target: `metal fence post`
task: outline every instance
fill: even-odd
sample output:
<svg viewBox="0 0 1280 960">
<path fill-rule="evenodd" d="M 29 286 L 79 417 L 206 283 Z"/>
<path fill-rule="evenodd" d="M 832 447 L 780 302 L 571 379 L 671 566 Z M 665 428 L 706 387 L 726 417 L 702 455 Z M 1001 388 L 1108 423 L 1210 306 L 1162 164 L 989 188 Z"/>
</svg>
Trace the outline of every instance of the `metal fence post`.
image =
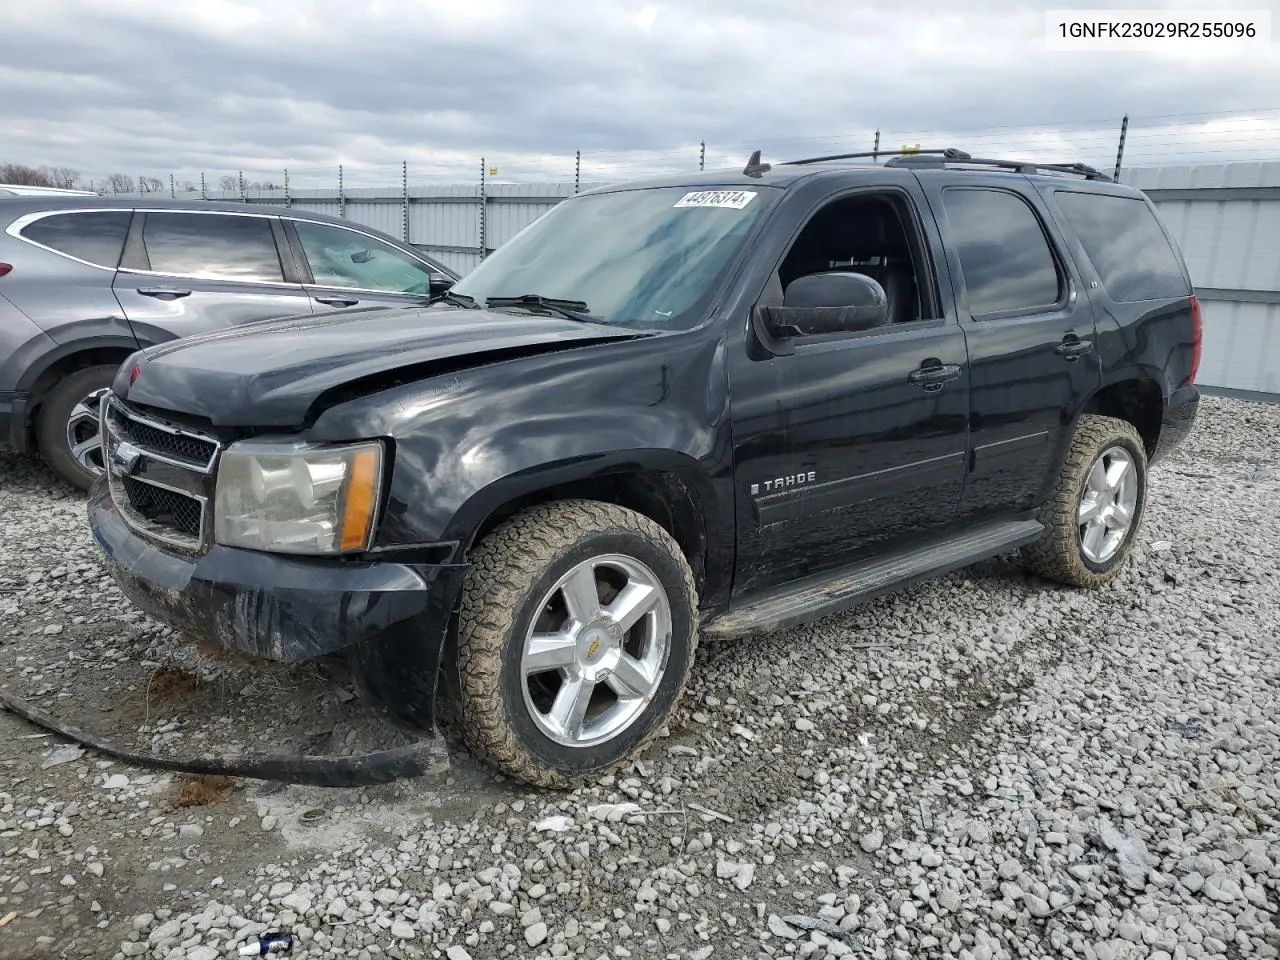
<svg viewBox="0 0 1280 960">
<path fill-rule="evenodd" d="M 402 227 L 403 239 L 407 244 L 409 241 L 409 196 L 407 180 L 407 160 L 402 162 L 402 194 L 403 198 Z"/>
<path fill-rule="evenodd" d="M 1127 132 L 1128 118 L 1127 112 L 1123 117 L 1121 127 L 1114 175 L 1113 179 L 1118 183 L 1120 178 L 1121 166 Z"/>
<path fill-rule="evenodd" d="M 286 167 L 283 172 L 284 174 L 284 182 L 283 184 L 285 196 L 285 203 L 286 207 L 291 207 L 291 198 L 289 178 L 289 174 Z"/>
<path fill-rule="evenodd" d="M 171 173 L 169 177 L 170 181 L 170 186 L 171 198 L 176 198 L 176 194 L 175 181 L 174 175 Z"/>
<path fill-rule="evenodd" d="M 240 198 L 242 203 L 247 203 L 246 186 L 243 171 L 238 171 L 238 178 Z"/>
<path fill-rule="evenodd" d="M 873 150 L 873 162 L 878 161 L 878 157 L 880 142 L 880 132 L 878 128 L 875 132 L 875 138 Z"/>
<path fill-rule="evenodd" d="M 575 169 L 574 192 L 576 194 L 580 192 L 580 180 L 581 158 L 581 151 L 577 150 L 575 157 Z"/>
<path fill-rule="evenodd" d="M 486 229 L 487 224 L 486 163 L 485 158 L 481 157 L 481 163 L 479 224 L 479 235 L 480 259 L 483 260 L 487 254 Z"/>
<path fill-rule="evenodd" d="M 706 148 L 705 141 L 700 141 L 699 171 L 703 171 L 705 168 L 705 160 Z"/>
<path fill-rule="evenodd" d="M 205 173 L 201 171 L 201 200 L 207 200 L 206 181 Z"/>
<path fill-rule="evenodd" d="M 339 212 L 339 218 L 345 218 L 345 198 L 343 172 L 343 167 L 340 163 L 338 167 Z"/>
</svg>

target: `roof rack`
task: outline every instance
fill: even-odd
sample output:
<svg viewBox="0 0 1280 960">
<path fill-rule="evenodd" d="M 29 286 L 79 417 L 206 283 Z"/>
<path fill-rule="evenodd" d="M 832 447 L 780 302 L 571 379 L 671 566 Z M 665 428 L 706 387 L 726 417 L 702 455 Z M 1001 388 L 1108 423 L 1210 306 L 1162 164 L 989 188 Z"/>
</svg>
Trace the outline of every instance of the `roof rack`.
<svg viewBox="0 0 1280 960">
<path fill-rule="evenodd" d="M 1063 164 L 1059 163 L 1039 163 L 1031 161 L 1021 161 L 971 157 L 967 155 L 961 158 L 938 158 L 931 156 L 915 156 L 913 152 L 893 157 L 884 165 L 898 167 L 942 167 L 950 163 L 971 164 L 977 166 L 985 166 L 1008 170 L 1024 174 L 1034 174 L 1042 172 L 1062 173 L 1079 176 L 1089 180 L 1101 180 L 1110 182 L 1112 178 L 1092 167 L 1082 163 Z"/>
<path fill-rule="evenodd" d="M 1089 180 L 1101 180 L 1110 182 L 1112 178 L 1092 167 L 1082 163 L 1067 164 L 978 158 L 956 148 L 930 149 L 908 149 L 901 150 L 885 150 L 840 154 L 786 161 L 781 165 L 801 165 L 838 160 L 888 157 L 884 166 L 905 167 L 943 167 L 954 164 L 993 167 L 1025 174 L 1048 172 L 1076 175 Z"/>
<path fill-rule="evenodd" d="M 888 149 L 869 152 L 863 152 L 840 154 L 809 158 L 784 162 L 784 165 L 799 165 L 845 159 L 877 158 L 883 156 L 926 154 L 939 155 L 948 160 L 970 160 L 970 154 L 955 148 L 946 148 L 937 150 L 894 150 Z"/>
</svg>

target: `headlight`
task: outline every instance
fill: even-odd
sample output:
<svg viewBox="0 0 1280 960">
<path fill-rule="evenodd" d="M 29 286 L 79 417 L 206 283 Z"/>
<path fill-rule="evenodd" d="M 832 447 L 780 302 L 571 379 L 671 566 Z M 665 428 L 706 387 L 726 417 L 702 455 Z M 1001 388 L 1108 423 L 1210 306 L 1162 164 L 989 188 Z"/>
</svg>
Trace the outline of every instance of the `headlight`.
<svg viewBox="0 0 1280 960">
<path fill-rule="evenodd" d="M 231 445 L 221 456 L 216 483 L 214 537 L 219 544 L 258 550 L 299 554 L 331 554 L 368 549 L 372 535 L 382 478 L 383 446 L 377 441 L 348 445 L 314 445 L 297 442 L 242 441 Z"/>
</svg>

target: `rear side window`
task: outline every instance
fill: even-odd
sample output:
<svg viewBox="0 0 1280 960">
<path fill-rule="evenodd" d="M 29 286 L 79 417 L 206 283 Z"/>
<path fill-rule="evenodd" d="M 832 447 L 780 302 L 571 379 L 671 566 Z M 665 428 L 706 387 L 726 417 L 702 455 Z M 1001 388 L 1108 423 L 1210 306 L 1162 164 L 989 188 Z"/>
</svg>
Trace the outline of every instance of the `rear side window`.
<svg viewBox="0 0 1280 960">
<path fill-rule="evenodd" d="M 270 221 L 261 217 L 191 213 L 153 213 L 147 212 L 143 232 L 143 243 L 152 271 L 176 275 L 246 281 L 282 282 L 283 273 Z"/>
<path fill-rule="evenodd" d="M 974 316 L 1046 310 L 1059 303 L 1062 286 L 1059 271 L 1038 217 L 1030 206 L 1016 194 L 996 190 L 965 188 L 944 190 L 943 196 L 946 214 L 959 257 L 970 310 Z"/>
<path fill-rule="evenodd" d="M 1087 193 L 1057 192 L 1056 198 L 1097 272 L 1103 286 L 1113 301 L 1129 302 L 1188 296 L 1190 288 L 1174 250 L 1149 206 L 1142 199 Z"/>
<path fill-rule="evenodd" d="M 131 219 L 131 213 L 127 211 L 100 211 L 56 214 L 40 218 L 21 229 L 21 237 L 59 252 L 92 264 L 113 269 L 118 265 Z"/>
</svg>

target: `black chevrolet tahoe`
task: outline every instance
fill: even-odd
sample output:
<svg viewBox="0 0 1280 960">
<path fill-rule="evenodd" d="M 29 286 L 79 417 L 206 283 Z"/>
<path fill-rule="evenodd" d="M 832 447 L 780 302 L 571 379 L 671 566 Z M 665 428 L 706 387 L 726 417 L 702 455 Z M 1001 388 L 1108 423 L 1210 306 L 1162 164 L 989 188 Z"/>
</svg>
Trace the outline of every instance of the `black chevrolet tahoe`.
<svg viewBox="0 0 1280 960">
<path fill-rule="evenodd" d="M 1075 588 L 1106 585 L 1128 560 L 1144 514 L 1150 467 L 1190 432 L 1197 411 L 1201 313 L 1182 257 L 1146 196 L 1084 166 L 981 159 L 951 150 L 762 163 L 756 153 L 742 170 L 647 180 L 588 191 L 553 207 L 428 306 L 275 320 L 146 348 L 124 361 L 100 410 L 106 470 L 90 493 L 90 525 L 124 594 L 153 617 L 203 641 L 276 662 L 345 655 L 365 697 L 404 723 L 434 735 L 445 705 L 472 750 L 510 777 L 547 786 L 573 785 L 634 755 L 669 719 L 685 685 L 697 641 L 783 628 L 1002 553 L 1018 551 L 1032 572 Z"/>
</svg>

